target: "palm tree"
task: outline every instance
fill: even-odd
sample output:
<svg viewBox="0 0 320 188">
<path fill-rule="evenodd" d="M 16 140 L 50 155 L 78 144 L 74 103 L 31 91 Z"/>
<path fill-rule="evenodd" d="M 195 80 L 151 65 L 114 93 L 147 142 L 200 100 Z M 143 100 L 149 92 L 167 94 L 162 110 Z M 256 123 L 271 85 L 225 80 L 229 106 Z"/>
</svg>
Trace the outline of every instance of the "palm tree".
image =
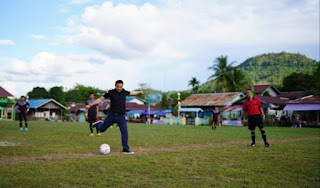
<svg viewBox="0 0 320 188">
<path fill-rule="evenodd" d="M 253 83 L 246 75 L 242 69 L 234 67 L 229 73 L 227 76 L 229 91 L 233 91 L 233 92 L 237 91 L 241 91 L 242 89 L 247 87 L 248 85 L 252 85 Z"/>
<path fill-rule="evenodd" d="M 214 80 L 217 86 L 221 86 L 222 90 L 222 92 L 225 92 L 227 88 L 228 80 L 228 75 L 232 69 L 232 65 L 235 61 L 228 64 L 228 57 L 226 56 L 221 55 L 221 56 L 217 58 L 214 60 L 214 64 L 210 67 L 207 69 L 215 71 L 213 72 L 215 73 L 208 78 L 210 80 Z"/>
<path fill-rule="evenodd" d="M 200 82 L 195 78 L 197 77 L 192 77 L 191 81 L 190 79 L 189 81 L 189 85 L 187 86 L 192 86 L 192 89 L 193 93 L 196 93 L 199 87 Z"/>
</svg>

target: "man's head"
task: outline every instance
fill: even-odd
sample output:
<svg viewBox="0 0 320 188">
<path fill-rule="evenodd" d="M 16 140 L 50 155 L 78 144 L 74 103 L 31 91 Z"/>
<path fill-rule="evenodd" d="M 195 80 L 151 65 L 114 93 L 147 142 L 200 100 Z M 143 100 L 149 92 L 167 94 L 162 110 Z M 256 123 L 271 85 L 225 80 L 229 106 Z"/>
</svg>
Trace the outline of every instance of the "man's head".
<svg viewBox="0 0 320 188">
<path fill-rule="evenodd" d="M 117 80 L 115 83 L 115 88 L 117 92 L 121 92 L 123 89 L 123 81 L 121 80 Z"/>
<path fill-rule="evenodd" d="M 91 92 L 89 95 L 89 97 L 92 101 L 94 98 L 94 93 Z"/>
<path fill-rule="evenodd" d="M 246 89 L 246 94 L 248 98 L 252 98 L 252 93 L 251 88 L 247 88 L 249 89 Z"/>
<path fill-rule="evenodd" d="M 25 96 L 21 96 L 20 100 L 21 98 L 21 101 L 25 101 Z"/>
</svg>

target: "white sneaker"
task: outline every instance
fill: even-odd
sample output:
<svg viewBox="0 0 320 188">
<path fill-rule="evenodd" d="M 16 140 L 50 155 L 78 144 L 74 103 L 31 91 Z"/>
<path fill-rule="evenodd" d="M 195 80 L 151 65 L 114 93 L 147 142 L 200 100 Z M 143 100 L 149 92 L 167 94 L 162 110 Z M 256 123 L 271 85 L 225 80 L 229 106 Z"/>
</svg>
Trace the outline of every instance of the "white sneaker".
<svg viewBox="0 0 320 188">
<path fill-rule="evenodd" d="M 134 154 L 134 152 L 133 152 L 128 149 L 123 149 L 123 153 L 126 154 Z"/>
</svg>

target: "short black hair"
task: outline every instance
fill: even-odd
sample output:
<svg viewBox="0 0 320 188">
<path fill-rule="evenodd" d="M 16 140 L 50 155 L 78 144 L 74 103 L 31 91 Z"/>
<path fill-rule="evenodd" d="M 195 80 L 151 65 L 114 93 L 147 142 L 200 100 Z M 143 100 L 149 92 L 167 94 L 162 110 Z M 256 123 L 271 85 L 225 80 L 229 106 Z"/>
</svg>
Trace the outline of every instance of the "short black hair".
<svg viewBox="0 0 320 188">
<path fill-rule="evenodd" d="M 25 98 L 25 96 L 21 96 L 20 98 Z"/>
<path fill-rule="evenodd" d="M 117 80 L 115 83 L 115 85 L 119 84 L 119 83 L 123 84 L 123 81 L 121 80 Z"/>
<path fill-rule="evenodd" d="M 93 94 L 95 93 L 91 92 L 90 91 L 89 96 L 92 94 Z"/>
</svg>

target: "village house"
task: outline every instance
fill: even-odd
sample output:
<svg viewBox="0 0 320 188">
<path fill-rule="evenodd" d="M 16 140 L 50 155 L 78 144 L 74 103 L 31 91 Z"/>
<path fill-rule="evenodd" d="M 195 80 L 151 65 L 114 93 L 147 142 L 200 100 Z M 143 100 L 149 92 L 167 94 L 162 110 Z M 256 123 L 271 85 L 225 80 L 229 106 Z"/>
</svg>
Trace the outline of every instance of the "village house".
<svg viewBox="0 0 320 188">
<path fill-rule="evenodd" d="M 64 110 L 68 109 L 66 107 L 55 100 L 53 99 L 30 99 L 29 102 L 30 106 L 30 110 L 28 114 L 28 118 L 31 118 L 31 120 L 43 120 L 56 121 L 60 121 L 62 120 L 63 110 Z"/>
<path fill-rule="evenodd" d="M 13 97 L 14 96 L 2 87 L 0 85 L 0 120 L 15 120 L 15 107 L 14 109 L 15 102 L 10 100 L 9 97 Z M 12 112 L 13 110 L 13 114 Z"/>
</svg>

